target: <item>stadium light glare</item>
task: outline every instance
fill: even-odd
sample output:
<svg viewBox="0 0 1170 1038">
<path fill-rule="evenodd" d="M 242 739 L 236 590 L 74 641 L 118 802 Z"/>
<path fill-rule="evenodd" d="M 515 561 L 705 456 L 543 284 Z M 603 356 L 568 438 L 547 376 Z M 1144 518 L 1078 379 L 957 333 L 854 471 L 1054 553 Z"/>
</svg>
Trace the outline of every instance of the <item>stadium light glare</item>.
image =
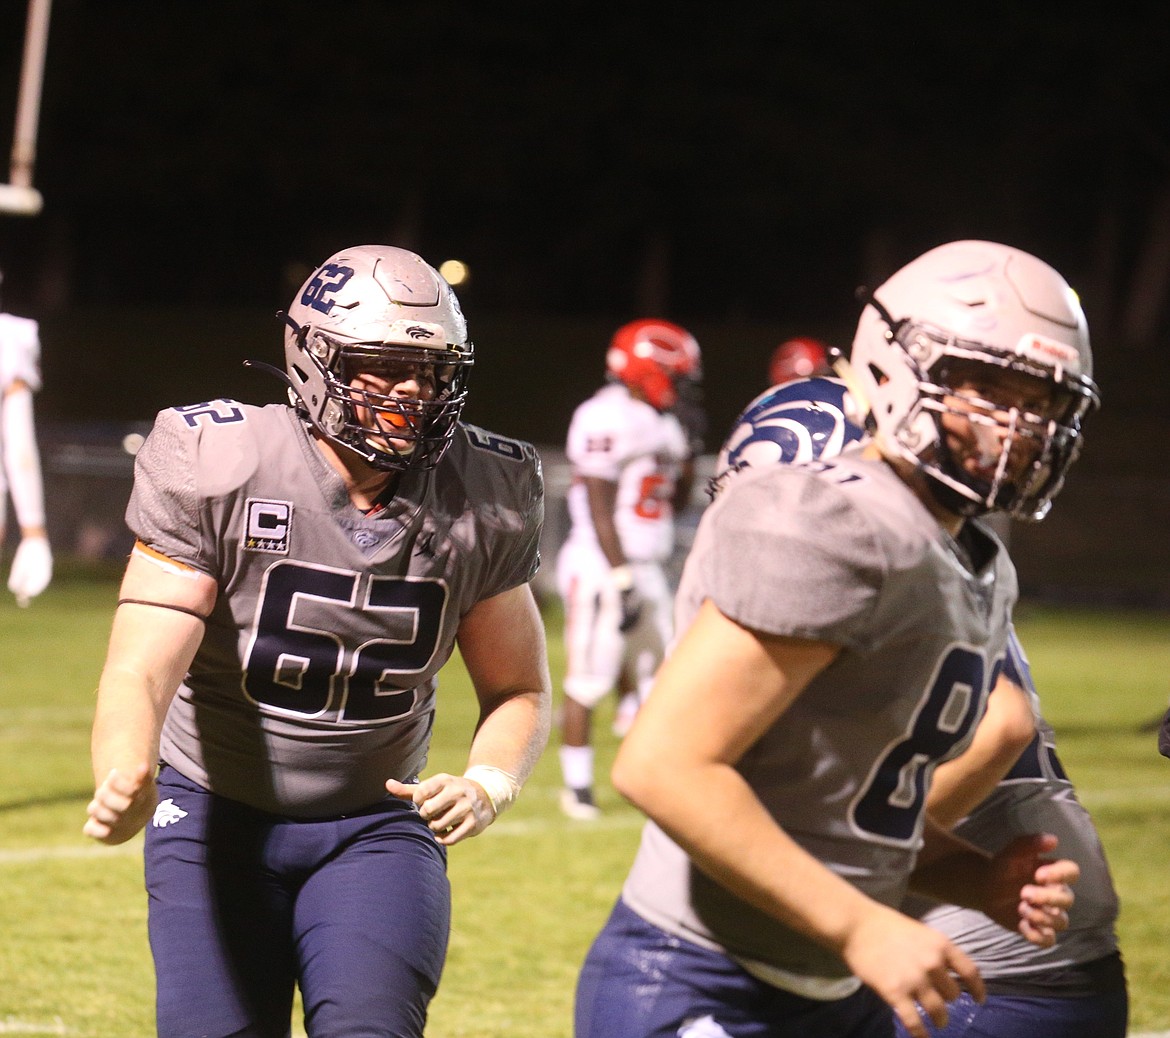
<svg viewBox="0 0 1170 1038">
<path fill-rule="evenodd" d="M 447 259 L 439 267 L 439 272 L 451 286 L 455 287 L 467 282 L 470 277 L 470 271 L 466 264 L 456 259 Z"/>
</svg>

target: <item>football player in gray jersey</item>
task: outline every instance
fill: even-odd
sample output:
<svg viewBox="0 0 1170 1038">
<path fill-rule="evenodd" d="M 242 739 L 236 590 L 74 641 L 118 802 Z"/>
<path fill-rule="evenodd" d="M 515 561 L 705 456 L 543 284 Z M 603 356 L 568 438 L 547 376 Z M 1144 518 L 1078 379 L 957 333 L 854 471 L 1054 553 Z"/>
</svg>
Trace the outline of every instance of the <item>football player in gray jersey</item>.
<svg viewBox="0 0 1170 1038">
<path fill-rule="evenodd" d="M 966 991 L 949 1007 L 949 1022 L 944 1029 L 929 1028 L 933 1038 L 1125 1038 L 1128 1010 L 1126 981 L 1115 930 L 1119 905 L 1107 861 L 1092 819 L 1080 803 L 1056 753 L 1052 729 L 1040 714 L 1040 703 L 1022 647 L 1012 631 L 1002 671 L 968 750 L 934 770 L 926 803 L 930 817 L 988 853 L 995 853 L 1016 836 L 1039 832 L 1057 834 L 1062 855 L 1077 862 L 1080 872 L 1068 927 L 1051 947 L 1039 948 L 976 911 L 912 897 L 902 907 L 948 935 L 972 958 L 985 980 L 989 997 L 980 1005 Z M 843 381 L 818 377 L 797 380 L 763 393 L 740 415 L 719 457 L 711 490 L 713 495 L 745 468 L 834 457 L 863 434 Z"/>
<path fill-rule="evenodd" d="M 1006 646 L 1016 589 L 1013 567 L 999 542 L 976 517 L 996 510 L 1033 519 L 1045 514 L 1079 448 L 1082 418 L 1097 402 L 1084 316 L 1076 297 L 1057 272 L 1031 255 L 991 242 L 956 242 L 933 249 L 897 272 L 868 298 L 851 351 L 856 393 L 873 439 L 830 460 L 750 469 L 733 478 L 703 516 L 678 595 L 679 636 L 614 764 L 613 784 L 649 816 L 638 855 L 614 912 L 588 954 L 577 991 L 577 1038 L 813 1036 L 892 1036 L 892 1009 L 912 1036 L 927 1034 L 918 1007 L 937 1025 L 965 986 L 980 1001 L 984 985 L 972 960 L 944 935 L 897 911 L 908 889 L 978 909 L 1037 944 L 1049 946 L 1066 924 L 1076 863 L 1047 860 L 1056 843 L 1050 835 L 1022 836 L 991 859 L 929 821 L 924 807 L 932 769 L 969 743 Z"/>
<path fill-rule="evenodd" d="M 1024 652 L 1013 632 L 1003 667 L 1004 679 L 1025 692 L 1030 707 L 1031 739 L 985 798 L 987 776 L 977 771 L 996 743 L 1011 743 L 999 731 L 1015 722 L 984 718 L 968 751 L 937 768 L 926 803 L 931 817 L 986 853 L 995 853 L 1017 835 L 1041 831 L 1057 835 L 1061 852 L 1076 861 L 1081 869 L 1067 928 L 1050 948 L 1036 947 L 974 910 L 913 897 L 902 906 L 957 942 L 977 964 L 988 988 L 987 1000 L 978 1005 L 966 991 L 950 1007 L 950 1019 L 945 1028 L 928 1027 L 931 1038 L 1124 1038 L 1127 1032 L 1128 1002 L 1125 974 L 1115 929 L 1120 904 L 1093 820 L 1081 804 L 1056 752 L 1054 732 L 1041 715 L 1039 699 Z M 991 778 L 1005 770 L 992 766 Z"/>
<path fill-rule="evenodd" d="M 124 577 L 99 691 L 91 745 L 96 785 L 84 832 L 105 844 L 122 843 L 146 826 L 146 873 L 159 1035 L 288 1035 L 294 986 L 302 992 L 309 1035 L 421 1035 L 444 961 L 449 927 L 446 848 L 481 832 L 514 800 L 548 739 L 550 688 L 542 622 L 531 591 L 543 514 L 542 473 L 533 447 L 460 422 L 473 350 L 456 297 L 438 273 L 412 252 L 386 246 L 360 246 L 335 254 L 310 275 L 286 314 L 286 371 L 291 405 L 252 406 L 221 399 L 162 411 L 138 455 L 127 521 L 138 538 Z M 424 774 L 437 701 L 436 676 L 458 644 L 481 710 L 464 774 Z"/>
</svg>

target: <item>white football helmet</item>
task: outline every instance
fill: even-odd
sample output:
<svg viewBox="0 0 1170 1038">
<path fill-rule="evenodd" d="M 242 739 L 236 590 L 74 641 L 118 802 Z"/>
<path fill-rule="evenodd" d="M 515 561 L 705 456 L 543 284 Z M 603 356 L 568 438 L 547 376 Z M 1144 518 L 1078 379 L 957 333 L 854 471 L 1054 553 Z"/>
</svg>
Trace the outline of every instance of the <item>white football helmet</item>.
<svg viewBox="0 0 1170 1038">
<path fill-rule="evenodd" d="M 391 246 L 367 245 L 341 250 L 313 271 L 295 297 L 286 314 L 285 353 L 291 401 L 325 437 L 380 469 L 400 471 L 435 466 L 449 444 L 467 397 L 466 383 L 474 352 L 455 293 L 437 271 L 412 252 Z M 379 363 L 433 365 L 437 389 L 433 400 L 410 400 L 350 387 L 355 374 Z M 355 402 L 399 429 L 394 435 L 401 449 L 359 422 L 355 414 Z"/>
<path fill-rule="evenodd" d="M 861 315 L 850 356 L 851 375 L 869 413 L 867 422 L 885 456 L 910 460 L 925 474 L 932 494 L 948 511 L 967 516 L 998 510 L 1020 519 L 1039 520 L 1047 513 L 1081 447 L 1081 418 L 1098 404 L 1086 321 L 1078 298 L 1058 272 L 1034 256 L 1003 244 L 981 241 L 958 241 L 935 247 L 902 268 L 871 294 Z M 1036 380 L 1052 402 L 1041 415 L 968 397 L 964 409 L 952 408 L 955 385 L 975 381 L 992 386 L 1007 370 Z M 950 452 L 939 421 L 949 412 L 971 419 L 981 443 L 991 444 L 994 477 L 979 480 L 968 473 Z M 1034 457 L 1023 474 L 1008 472 L 1012 444 L 1023 441 L 1030 444 Z"/>
</svg>

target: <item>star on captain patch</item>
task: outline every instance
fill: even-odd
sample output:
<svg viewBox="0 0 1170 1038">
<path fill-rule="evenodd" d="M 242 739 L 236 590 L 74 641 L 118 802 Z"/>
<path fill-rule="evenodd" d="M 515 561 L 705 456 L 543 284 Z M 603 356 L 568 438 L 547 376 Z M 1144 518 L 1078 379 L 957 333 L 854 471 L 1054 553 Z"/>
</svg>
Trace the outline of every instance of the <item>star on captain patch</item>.
<svg viewBox="0 0 1170 1038">
<path fill-rule="evenodd" d="M 245 525 L 241 545 L 245 550 L 280 554 L 288 554 L 293 507 L 291 502 L 248 499 L 246 503 Z"/>
</svg>

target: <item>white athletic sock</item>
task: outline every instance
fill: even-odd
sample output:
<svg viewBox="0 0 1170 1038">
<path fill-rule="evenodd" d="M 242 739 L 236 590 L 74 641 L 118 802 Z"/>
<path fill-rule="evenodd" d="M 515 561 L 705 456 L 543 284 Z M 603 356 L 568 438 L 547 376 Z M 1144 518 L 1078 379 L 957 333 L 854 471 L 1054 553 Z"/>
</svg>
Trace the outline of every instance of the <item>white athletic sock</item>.
<svg viewBox="0 0 1170 1038">
<path fill-rule="evenodd" d="M 563 779 L 566 786 L 577 789 L 593 787 L 594 753 L 592 746 L 560 746 L 559 753 Z"/>
</svg>

